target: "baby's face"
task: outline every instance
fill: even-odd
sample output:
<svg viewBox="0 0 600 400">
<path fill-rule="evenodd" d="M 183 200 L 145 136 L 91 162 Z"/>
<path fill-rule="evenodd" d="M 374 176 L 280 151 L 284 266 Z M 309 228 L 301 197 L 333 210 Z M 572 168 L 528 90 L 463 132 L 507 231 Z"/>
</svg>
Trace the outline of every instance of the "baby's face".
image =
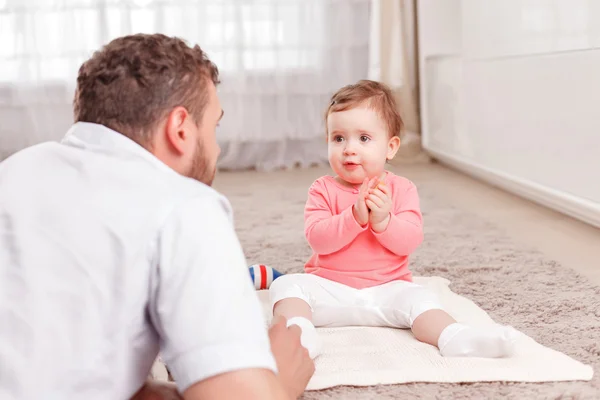
<svg viewBox="0 0 600 400">
<path fill-rule="evenodd" d="M 384 172 L 386 160 L 394 155 L 399 145 L 399 138 L 389 138 L 386 125 L 376 112 L 366 106 L 362 106 L 348 110 L 332 113 L 327 117 L 328 137 L 328 154 L 330 164 L 334 172 L 342 179 L 351 184 L 361 184 L 365 177 L 371 178 L 380 175 Z"/>
</svg>

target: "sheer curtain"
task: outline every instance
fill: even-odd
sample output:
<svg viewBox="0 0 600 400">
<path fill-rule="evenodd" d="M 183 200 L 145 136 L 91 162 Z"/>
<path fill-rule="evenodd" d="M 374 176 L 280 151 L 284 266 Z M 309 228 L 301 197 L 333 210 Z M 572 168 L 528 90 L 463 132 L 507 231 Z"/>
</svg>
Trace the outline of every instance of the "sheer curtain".
<svg viewBox="0 0 600 400">
<path fill-rule="evenodd" d="M 376 80 L 383 81 L 391 87 L 395 95 L 401 111 L 405 127 L 402 137 L 402 144 L 394 161 L 415 161 L 428 160 L 421 146 L 419 106 L 418 102 L 417 43 L 415 20 L 416 14 L 416 0 L 372 0 L 371 12 L 369 58 L 369 78 Z"/>
<path fill-rule="evenodd" d="M 368 76 L 370 0 L 0 0 L 0 159 L 24 147 L 44 141 L 60 139 L 72 122 L 71 102 L 78 68 L 101 45 L 118 36 L 141 32 L 174 35 L 200 45 L 220 68 L 222 81 L 218 90 L 226 116 L 219 127 L 218 136 L 223 150 L 219 167 L 232 169 L 252 167 L 268 169 L 325 162 L 326 156 L 322 116 L 329 97 L 339 87 Z"/>
</svg>

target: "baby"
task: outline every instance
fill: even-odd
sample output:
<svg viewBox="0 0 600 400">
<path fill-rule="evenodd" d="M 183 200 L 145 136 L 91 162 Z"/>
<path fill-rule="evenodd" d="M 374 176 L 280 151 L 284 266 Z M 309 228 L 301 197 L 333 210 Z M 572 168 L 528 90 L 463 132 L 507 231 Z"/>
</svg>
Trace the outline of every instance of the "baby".
<svg viewBox="0 0 600 400">
<path fill-rule="evenodd" d="M 402 121 L 390 90 L 378 82 L 363 80 L 354 85 L 347 86 L 335 93 L 325 114 L 329 162 L 336 176 L 325 176 L 316 180 L 309 189 L 305 212 L 305 235 L 314 253 L 305 266 L 306 274 L 290 274 L 279 277 L 269 288 L 274 317 L 285 316 L 289 325 L 297 325 L 302 331 L 301 342 L 313 359 L 321 353 L 321 345 L 315 326 L 374 326 L 410 329 L 418 340 L 438 347 L 442 356 L 479 357 L 505 357 L 512 353 L 518 332 L 511 327 L 496 325 L 478 328 L 458 323 L 444 310 L 433 292 L 413 282 L 407 259 L 423 241 L 423 225 L 417 190 L 412 182 L 385 170 L 385 163 L 394 157 L 399 148 Z"/>
</svg>

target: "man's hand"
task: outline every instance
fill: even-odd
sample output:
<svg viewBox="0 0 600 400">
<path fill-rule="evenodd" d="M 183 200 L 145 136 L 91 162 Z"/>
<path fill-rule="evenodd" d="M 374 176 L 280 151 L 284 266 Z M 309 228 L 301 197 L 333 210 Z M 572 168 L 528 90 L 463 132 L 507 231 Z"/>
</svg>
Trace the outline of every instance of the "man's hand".
<svg viewBox="0 0 600 400">
<path fill-rule="evenodd" d="M 365 178 L 359 190 L 359 195 L 357 200 L 352 209 L 353 215 L 355 219 L 359 225 L 364 226 L 369 222 L 369 210 L 366 203 L 367 196 L 369 195 L 369 191 L 377 181 L 377 178 L 373 178 L 370 180 L 367 178 Z"/>
<path fill-rule="evenodd" d="M 378 186 L 370 190 L 365 202 L 370 210 L 369 221 L 374 232 L 382 232 L 386 229 L 390 219 L 390 214 L 392 207 L 392 202 L 390 190 L 384 183 L 380 183 Z"/>
<path fill-rule="evenodd" d="M 300 328 L 294 325 L 287 329 L 285 318 L 281 318 L 269 329 L 269 334 L 272 352 L 276 360 L 277 366 L 279 372 L 278 376 L 281 383 L 292 399 L 297 399 L 303 393 L 310 379 L 313 375 L 315 370 L 314 363 L 310 358 L 306 349 L 301 345 L 300 338 L 301 333 Z"/>
<path fill-rule="evenodd" d="M 183 399 L 178 392 L 177 388 L 175 384 L 170 382 L 148 381 L 130 400 L 181 400 Z"/>
</svg>

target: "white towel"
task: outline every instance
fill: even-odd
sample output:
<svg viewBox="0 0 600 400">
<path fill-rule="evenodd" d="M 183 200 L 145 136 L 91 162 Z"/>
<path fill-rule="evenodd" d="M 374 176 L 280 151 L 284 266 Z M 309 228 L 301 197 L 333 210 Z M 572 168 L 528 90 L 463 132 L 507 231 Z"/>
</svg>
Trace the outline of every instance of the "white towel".
<svg viewBox="0 0 600 400">
<path fill-rule="evenodd" d="M 316 371 L 308 386 L 307 390 L 317 390 L 341 385 L 362 386 L 416 382 L 467 382 L 490 381 L 539 382 L 579 380 L 592 380 L 593 369 L 562 353 L 543 346 L 524 334 L 517 343 L 516 353 L 513 357 L 500 359 L 466 358 L 446 358 L 441 356 L 437 348 L 417 341 L 408 330 L 384 328 L 347 327 L 343 328 L 318 328 L 323 342 L 323 353 L 316 361 Z M 494 323 L 488 314 L 471 301 L 452 292 L 449 287 L 449 280 L 437 277 L 425 278 L 417 277 L 414 282 L 427 286 L 436 292 L 449 313 L 460 322 L 482 326 Z M 268 303 L 268 291 L 260 291 L 259 296 L 264 307 L 265 315 L 270 322 L 271 314 Z"/>
</svg>

